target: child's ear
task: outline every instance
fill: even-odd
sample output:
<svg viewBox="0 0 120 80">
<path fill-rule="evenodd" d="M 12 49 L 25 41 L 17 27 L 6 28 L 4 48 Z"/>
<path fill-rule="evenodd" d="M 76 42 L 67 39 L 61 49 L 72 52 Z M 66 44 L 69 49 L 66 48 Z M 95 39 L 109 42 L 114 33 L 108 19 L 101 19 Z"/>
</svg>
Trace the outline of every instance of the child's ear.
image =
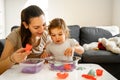
<svg viewBox="0 0 120 80">
<path fill-rule="evenodd" d="M 28 24 L 27 26 L 26 22 L 22 22 L 26 29 L 28 29 Z"/>
</svg>

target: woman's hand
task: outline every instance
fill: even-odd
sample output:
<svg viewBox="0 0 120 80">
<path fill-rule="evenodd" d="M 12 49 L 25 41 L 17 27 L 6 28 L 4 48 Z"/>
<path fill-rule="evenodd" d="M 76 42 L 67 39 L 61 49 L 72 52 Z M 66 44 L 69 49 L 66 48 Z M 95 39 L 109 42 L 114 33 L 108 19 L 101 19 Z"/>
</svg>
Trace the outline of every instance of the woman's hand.
<svg viewBox="0 0 120 80">
<path fill-rule="evenodd" d="M 70 47 L 71 48 L 67 48 L 64 53 L 65 56 L 72 56 L 74 51 L 74 48 Z"/>
<path fill-rule="evenodd" d="M 25 51 L 25 48 L 21 48 L 19 49 L 11 55 L 11 61 L 13 61 L 15 63 L 19 63 L 25 61 L 27 57 L 30 53 L 32 51 Z"/>
</svg>

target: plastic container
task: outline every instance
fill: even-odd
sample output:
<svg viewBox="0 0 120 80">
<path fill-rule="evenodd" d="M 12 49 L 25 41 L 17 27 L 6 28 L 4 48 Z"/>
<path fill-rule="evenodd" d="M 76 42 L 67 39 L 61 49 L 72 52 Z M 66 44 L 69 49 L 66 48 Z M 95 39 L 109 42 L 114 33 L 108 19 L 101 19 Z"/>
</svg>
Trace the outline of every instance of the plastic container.
<svg viewBox="0 0 120 80">
<path fill-rule="evenodd" d="M 43 67 L 45 59 L 44 61 L 44 59 L 34 58 L 30 58 L 25 61 L 26 62 L 20 63 L 20 66 L 22 66 L 22 70 L 20 70 L 24 73 L 36 73 L 40 71 Z"/>
<path fill-rule="evenodd" d="M 68 61 L 64 60 L 62 61 L 54 60 L 50 60 L 48 61 L 49 65 L 49 69 L 55 71 L 67 72 L 72 71 L 75 69 L 78 63 L 78 61 L 82 58 L 78 57 L 73 57 L 73 61 Z"/>
</svg>

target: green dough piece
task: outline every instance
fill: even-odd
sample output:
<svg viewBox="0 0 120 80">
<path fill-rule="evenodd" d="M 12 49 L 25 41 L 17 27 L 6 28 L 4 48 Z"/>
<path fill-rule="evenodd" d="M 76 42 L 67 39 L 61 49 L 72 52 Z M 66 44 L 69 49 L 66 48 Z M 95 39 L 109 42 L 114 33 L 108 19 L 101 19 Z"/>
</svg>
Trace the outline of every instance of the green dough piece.
<svg viewBox="0 0 120 80">
<path fill-rule="evenodd" d="M 92 68 L 88 73 L 89 75 L 96 76 L 96 74 L 94 70 Z"/>
<path fill-rule="evenodd" d="M 55 63 L 54 65 L 57 66 L 61 66 L 63 64 L 59 63 Z"/>
<path fill-rule="evenodd" d="M 84 67 L 78 67 L 77 70 L 83 70 L 87 68 Z"/>
</svg>

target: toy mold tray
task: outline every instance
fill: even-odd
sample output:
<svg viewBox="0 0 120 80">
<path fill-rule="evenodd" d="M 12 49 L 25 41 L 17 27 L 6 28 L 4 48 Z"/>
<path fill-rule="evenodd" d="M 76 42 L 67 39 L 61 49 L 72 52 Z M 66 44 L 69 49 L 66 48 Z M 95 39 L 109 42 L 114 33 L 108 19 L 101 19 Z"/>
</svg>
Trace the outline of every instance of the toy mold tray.
<svg viewBox="0 0 120 80">
<path fill-rule="evenodd" d="M 22 72 L 25 73 L 35 73 L 40 71 L 43 67 L 44 63 L 44 59 L 35 58 L 32 58 L 28 59 L 22 63 L 20 63 L 20 66 L 22 66 Z"/>
</svg>

